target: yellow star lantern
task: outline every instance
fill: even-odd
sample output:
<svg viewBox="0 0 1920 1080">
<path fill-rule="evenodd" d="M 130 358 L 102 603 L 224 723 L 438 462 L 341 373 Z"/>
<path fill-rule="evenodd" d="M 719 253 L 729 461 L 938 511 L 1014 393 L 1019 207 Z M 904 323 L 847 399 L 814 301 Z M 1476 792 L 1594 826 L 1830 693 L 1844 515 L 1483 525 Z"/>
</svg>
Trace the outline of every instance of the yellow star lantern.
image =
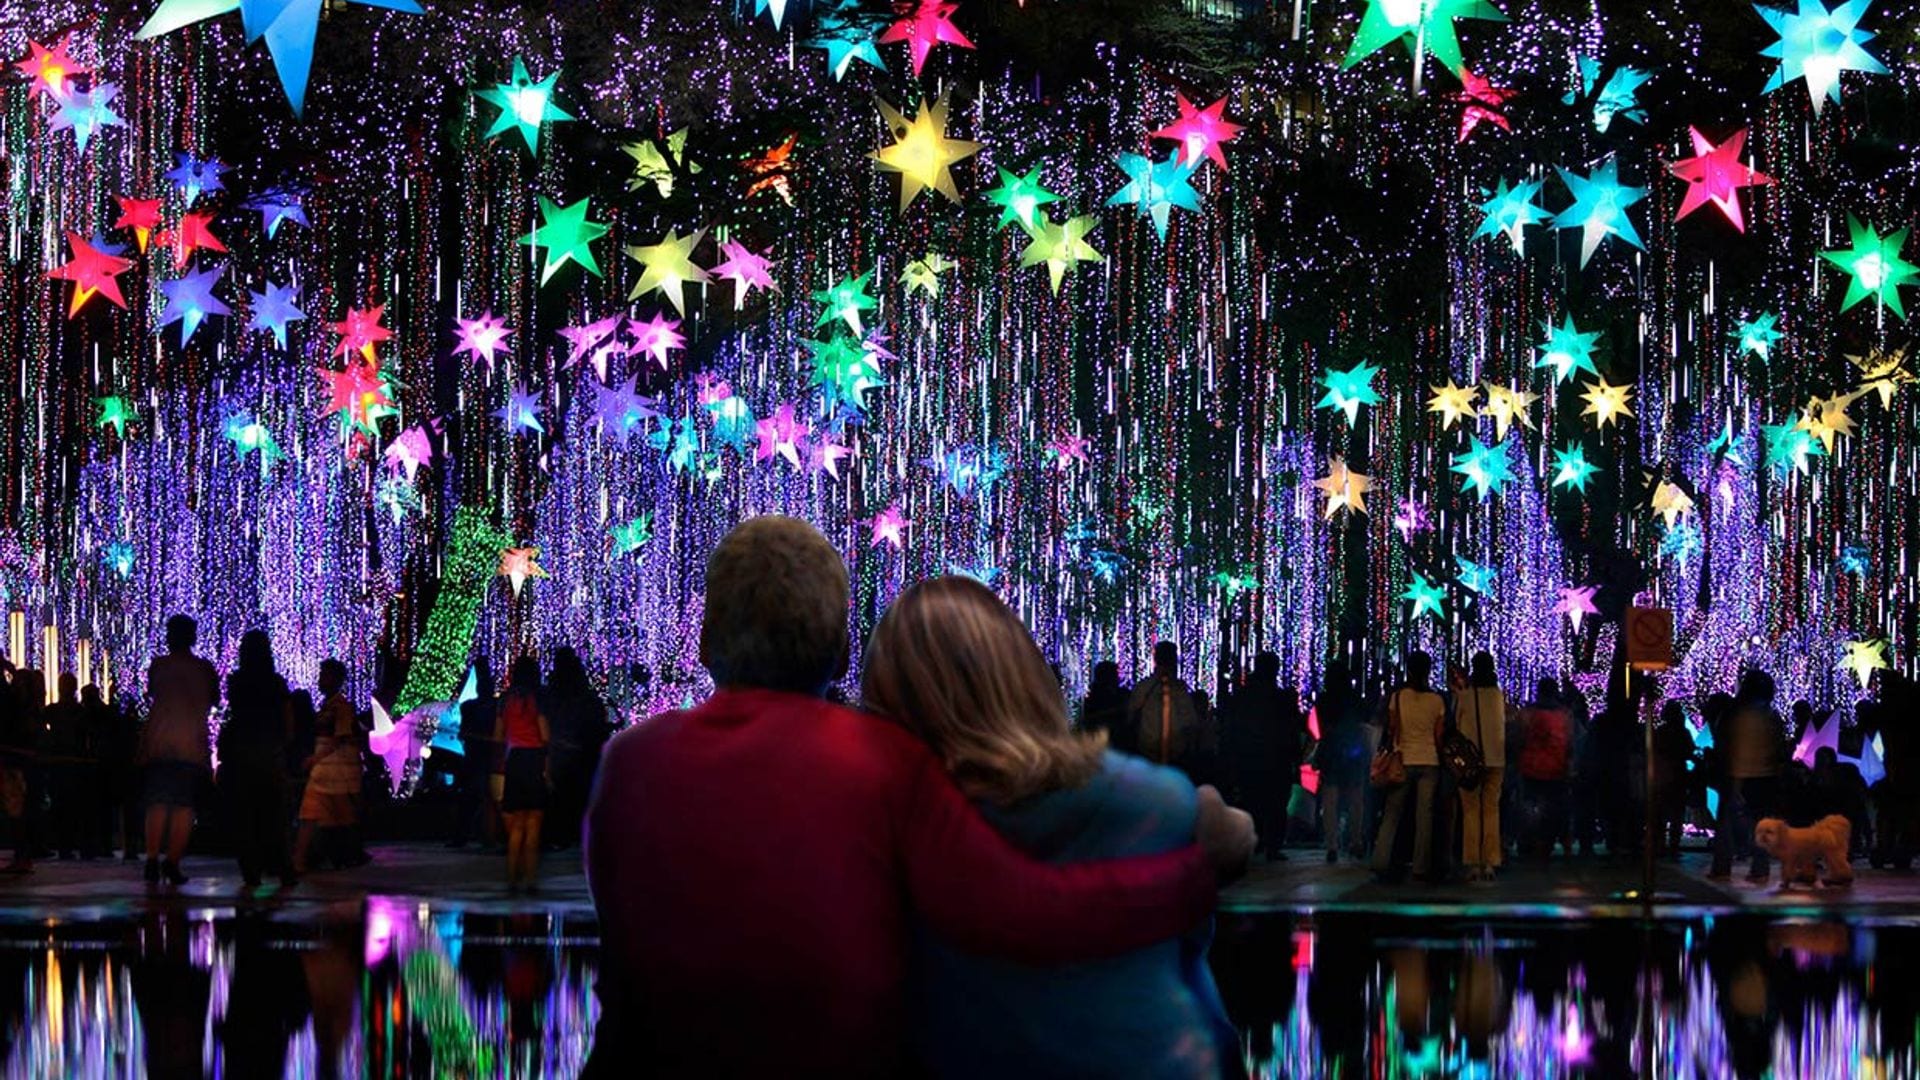
<svg viewBox="0 0 1920 1080">
<path fill-rule="evenodd" d="M 875 99 L 882 116 L 896 142 L 870 155 L 882 169 L 901 174 L 900 210 L 904 212 L 922 190 L 932 188 L 952 202 L 960 201 L 951 173 L 952 165 L 977 153 L 982 148 L 980 143 L 946 138 L 945 127 L 948 103 L 945 95 L 931 103 L 925 103 L 911 122 L 885 101 Z"/>
<path fill-rule="evenodd" d="M 1882 407 L 1891 407 L 1893 395 L 1900 386 L 1914 383 L 1917 376 L 1903 367 L 1908 353 L 1905 348 L 1889 349 L 1876 348 L 1866 355 L 1850 355 L 1846 358 L 1859 370 L 1861 382 L 1859 388 L 1862 393 L 1870 390 L 1878 394 Z"/>
<path fill-rule="evenodd" d="M 1839 394 L 1827 399 L 1811 398 L 1794 429 L 1804 431 L 1820 442 L 1823 448 L 1829 455 L 1833 454 L 1836 438 L 1843 435 L 1852 437 L 1855 425 L 1847 410 L 1854 400 L 1868 392 L 1865 388 L 1850 394 Z"/>
<path fill-rule="evenodd" d="M 1450 429 L 1461 419 L 1472 419 L 1479 415 L 1475 405 L 1478 391 L 1476 386 L 1459 387 L 1449 378 L 1445 386 L 1433 385 L 1427 411 L 1441 413 L 1443 429 Z"/>
<path fill-rule="evenodd" d="M 1683 489 L 1670 482 L 1662 482 L 1656 488 L 1651 499 L 1652 509 L 1662 517 L 1666 529 L 1671 531 L 1679 518 L 1695 509 L 1695 502 Z"/>
<path fill-rule="evenodd" d="M 1049 272 L 1052 291 L 1057 295 L 1066 271 L 1079 262 L 1099 261 L 1102 257 L 1084 238 L 1098 222 L 1093 215 L 1071 217 L 1063 224 L 1044 219 L 1038 231 L 1029 234 L 1032 240 L 1022 253 L 1020 266 L 1024 269 L 1045 262 Z"/>
<path fill-rule="evenodd" d="M 658 291 L 666 295 L 677 311 L 685 316 L 683 286 L 689 283 L 704 285 L 710 280 L 709 272 L 691 263 L 691 253 L 704 237 L 705 229 L 700 229 L 684 237 L 671 230 L 660 243 L 644 246 L 628 246 L 626 253 L 644 266 L 643 274 L 630 294 L 629 301 L 636 300 L 650 291 Z"/>
<path fill-rule="evenodd" d="M 1889 665 L 1886 654 L 1888 643 L 1881 639 L 1846 642 L 1846 653 L 1835 669 L 1847 671 L 1853 675 L 1862 690 L 1868 689 L 1875 670 L 1887 669 Z"/>
<path fill-rule="evenodd" d="M 1340 457 L 1330 459 L 1330 474 L 1315 481 L 1314 486 L 1327 495 L 1325 516 L 1330 519 L 1342 508 L 1358 513 L 1365 513 L 1364 495 L 1372 489 L 1373 484 L 1369 477 L 1351 471 Z"/>
<path fill-rule="evenodd" d="M 911 296 L 915 291 L 923 292 L 930 297 L 938 297 L 940 293 L 940 275 L 957 267 L 957 263 L 936 252 L 930 252 L 923 258 L 909 263 L 903 270 L 901 279 L 906 295 Z"/>
<path fill-rule="evenodd" d="M 1611 384 L 1603 377 L 1597 382 L 1583 382 L 1587 389 L 1581 396 L 1587 404 L 1581 415 L 1594 415 L 1596 428 L 1601 429 L 1623 417 L 1630 418 L 1634 415 L 1630 407 L 1631 386 Z"/>
<path fill-rule="evenodd" d="M 1484 386 L 1487 396 L 1487 403 L 1479 409 L 1479 415 L 1493 417 L 1496 425 L 1496 441 L 1504 440 L 1511 425 L 1516 422 L 1524 429 L 1532 430 L 1534 426 L 1530 417 L 1530 407 L 1538 399 L 1537 395 L 1522 389 L 1514 389 L 1488 381 Z"/>
</svg>

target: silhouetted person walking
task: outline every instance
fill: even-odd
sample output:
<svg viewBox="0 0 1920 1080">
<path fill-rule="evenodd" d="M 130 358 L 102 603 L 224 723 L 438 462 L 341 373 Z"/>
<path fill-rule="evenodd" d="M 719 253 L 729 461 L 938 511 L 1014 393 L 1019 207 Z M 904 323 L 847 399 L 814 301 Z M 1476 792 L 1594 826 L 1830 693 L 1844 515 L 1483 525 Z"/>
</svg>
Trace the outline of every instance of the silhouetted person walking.
<svg viewBox="0 0 1920 1080">
<path fill-rule="evenodd" d="M 207 718 L 219 695 L 219 678 L 212 664 L 192 652 L 197 640 L 197 624 L 191 617 L 177 614 L 168 620 L 166 636 L 169 652 L 150 663 L 147 680 L 150 709 L 143 736 L 145 766 L 147 882 L 158 882 L 163 876 L 177 886 L 188 879 L 179 866 L 192 830 L 196 795 L 211 770 Z"/>
<path fill-rule="evenodd" d="M 1112 661 L 1101 661 L 1094 666 L 1091 683 L 1082 704 L 1078 727 L 1086 733 L 1107 732 L 1110 747 L 1121 752 L 1134 753 L 1135 733 L 1127 723 L 1128 692 L 1120 681 L 1118 665 Z"/>
<path fill-rule="evenodd" d="M 285 679 L 277 672 L 268 635 L 263 630 L 251 630 L 241 640 L 237 665 L 227 678 L 227 717 L 219 735 L 219 785 L 228 811 L 230 827 L 244 883 L 250 888 L 260 885 L 263 872 L 279 875 L 285 885 L 294 883 L 287 848 L 287 809 L 285 761 L 292 728 L 290 696 Z"/>
<path fill-rule="evenodd" d="M 1128 722 L 1135 735 L 1135 753 L 1157 763 L 1174 766 L 1190 772 L 1193 756 L 1199 751 L 1200 723 L 1188 686 L 1178 677 L 1178 649 L 1174 643 L 1162 641 L 1155 646 L 1153 674 L 1134 688 L 1128 703 Z"/>
<path fill-rule="evenodd" d="M 551 726 L 550 769 L 553 780 L 552 807 L 547 825 L 547 844 L 558 847 L 570 847 L 578 842 L 582 820 L 601 751 L 611 734 L 607 707 L 591 683 L 580 657 L 571 647 L 561 646 L 555 650 L 544 705 Z"/>
<path fill-rule="evenodd" d="M 1278 687 L 1279 657 L 1269 651 L 1256 656 L 1254 668 L 1245 686 L 1233 697 L 1228 725 L 1231 763 L 1239 779 L 1240 798 L 1255 820 L 1256 831 L 1270 860 L 1284 860 L 1288 805 L 1299 771 L 1299 755 L 1305 729 L 1296 689 Z"/>
</svg>

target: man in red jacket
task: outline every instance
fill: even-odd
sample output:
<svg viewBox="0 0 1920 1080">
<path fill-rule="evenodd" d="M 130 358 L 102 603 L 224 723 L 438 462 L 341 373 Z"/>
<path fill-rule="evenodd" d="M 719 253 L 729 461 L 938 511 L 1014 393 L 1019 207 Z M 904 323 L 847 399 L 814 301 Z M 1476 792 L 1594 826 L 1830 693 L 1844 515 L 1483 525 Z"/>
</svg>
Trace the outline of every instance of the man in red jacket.
<svg viewBox="0 0 1920 1080">
<path fill-rule="evenodd" d="M 1053 867 L 1026 859 L 983 821 L 923 743 L 887 721 L 829 704 L 818 696 L 847 666 L 848 579 L 844 561 L 820 533 L 794 518 L 762 517 L 743 523 L 722 540 L 709 560 L 700 653 L 719 690 L 700 707 L 655 717 L 613 738 L 606 749 L 588 816 L 587 867 L 602 932 L 601 1003 L 589 1076 L 886 1076 L 903 1071 L 902 988 L 914 919 L 962 947 L 1029 963 L 1061 963 L 1122 953 L 1187 931 L 1212 909 L 1219 867 L 1242 866 L 1253 848 L 1252 824 L 1208 790 L 1202 801 L 1199 844 L 1168 855 Z"/>
</svg>

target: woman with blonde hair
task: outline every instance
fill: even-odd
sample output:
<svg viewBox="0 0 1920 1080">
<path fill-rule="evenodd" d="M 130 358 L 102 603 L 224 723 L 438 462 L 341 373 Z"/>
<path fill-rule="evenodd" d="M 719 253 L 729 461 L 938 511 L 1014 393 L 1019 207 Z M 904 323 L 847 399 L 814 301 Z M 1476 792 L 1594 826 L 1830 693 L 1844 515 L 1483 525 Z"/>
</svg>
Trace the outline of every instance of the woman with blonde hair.
<svg viewBox="0 0 1920 1080">
<path fill-rule="evenodd" d="M 1071 732 L 1062 690 L 1022 622 L 990 589 L 969 578 L 950 575 L 906 589 L 883 617 L 867 648 L 863 692 L 866 706 L 901 723 L 923 738 L 993 826 L 1034 857 L 1059 863 L 1170 851 L 1184 845 L 1193 834 L 1200 795 L 1178 771 L 1105 750 L 1104 738 Z M 912 1003 L 917 1049 L 934 1073 L 944 1076 L 1126 1075 L 1144 1077 L 1216 1077 L 1227 1067 L 1237 1045 L 1206 964 L 1204 931 L 1100 962 L 1045 970 L 964 954 L 922 930 Z"/>
</svg>

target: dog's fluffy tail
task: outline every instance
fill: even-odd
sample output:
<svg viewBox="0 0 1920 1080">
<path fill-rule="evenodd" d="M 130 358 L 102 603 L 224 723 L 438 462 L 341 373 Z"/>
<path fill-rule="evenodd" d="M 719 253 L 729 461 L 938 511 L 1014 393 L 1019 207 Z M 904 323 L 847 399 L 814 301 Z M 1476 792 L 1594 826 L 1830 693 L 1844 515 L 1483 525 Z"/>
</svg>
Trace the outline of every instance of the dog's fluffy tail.
<svg viewBox="0 0 1920 1080">
<path fill-rule="evenodd" d="M 1837 839 L 1840 850 L 1844 852 L 1850 850 L 1851 832 L 1851 824 L 1849 819 L 1843 815 L 1833 814 L 1821 819 L 1820 826 L 1832 831 Z"/>
</svg>

